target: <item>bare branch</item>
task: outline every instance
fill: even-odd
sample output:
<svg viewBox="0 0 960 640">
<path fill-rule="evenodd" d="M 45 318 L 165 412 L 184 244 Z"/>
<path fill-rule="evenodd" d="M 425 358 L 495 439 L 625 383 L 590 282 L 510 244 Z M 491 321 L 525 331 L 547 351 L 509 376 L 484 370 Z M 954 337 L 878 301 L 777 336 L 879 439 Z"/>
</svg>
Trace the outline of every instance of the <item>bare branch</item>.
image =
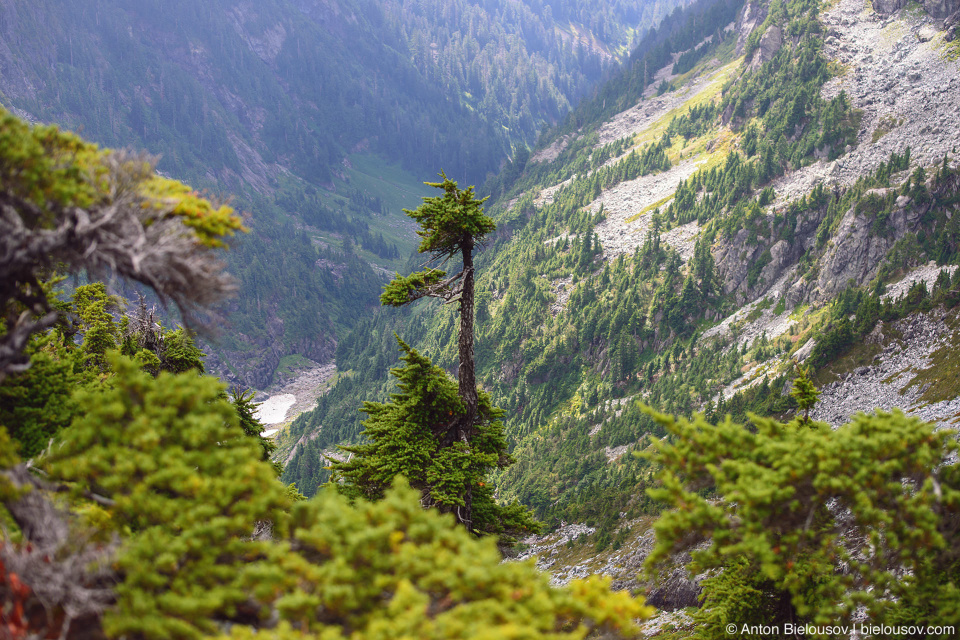
<svg viewBox="0 0 960 640">
<path fill-rule="evenodd" d="M 153 288 L 164 304 L 172 303 L 178 308 L 188 326 L 204 329 L 204 324 L 197 319 L 200 312 L 209 313 L 210 306 L 236 291 L 236 282 L 227 274 L 212 248 L 200 242 L 195 232 L 172 213 L 177 202 L 160 202 L 139 193 L 139 185 L 153 174 L 153 160 L 147 156 L 117 151 L 104 159 L 108 171 L 97 179 L 106 183 L 109 200 L 86 208 L 64 206 L 54 210 L 54 225 L 49 229 L 36 222 L 50 216 L 49 212 L 41 212 L 35 204 L 7 190 L 0 191 L 0 310 L 7 319 L 7 333 L 0 338 L 0 379 L 29 365 L 21 355 L 30 335 L 49 328 L 56 320 L 37 282 L 56 268 L 65 268 L 69 272 L 87 271 L 93 277 L 122 277 Z"/>
</svg>

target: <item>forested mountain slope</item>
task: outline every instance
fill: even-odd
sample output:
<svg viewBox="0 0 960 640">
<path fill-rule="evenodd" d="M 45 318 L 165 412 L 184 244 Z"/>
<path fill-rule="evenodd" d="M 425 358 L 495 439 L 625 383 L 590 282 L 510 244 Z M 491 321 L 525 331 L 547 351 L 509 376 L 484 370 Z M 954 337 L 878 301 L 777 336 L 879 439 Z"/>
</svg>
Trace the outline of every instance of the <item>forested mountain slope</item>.
<svg viewBox="0 0 960 640">
<path fill-rule="evenodd" d="M 99 0 L 95 2 L 0 2 L 0 102 L 25 117 L 81 130 L 86 137 L 104 145 L 142 149 L 160 156 L 158 170 L 230 197 L 239 208 L 252 212 L 255 234 L 230 255 L 232 270 L 242 279 L 241 294 L 230 310 L 232 323 L 217 351 L 220 372 L 248 385 L 266 387 L 283 356 L 297 354 L 321 361 L 330 360 L 337 337 L 373 307 L 383 271 L 399 268 L 414 244 L 401 223 L 400 208 L 417 204 L 422 182 L 441 168 L 457 178 L 479 183 L 532 140 L 544 125 L 556 121 L 618 61 L 636 36 L 675 7 L 672 2 L 388 2 L 365 0 L 273 0 L 257 3 L 228 0 L 205 2 Z"/>
<path fill-rule="evenodd" d="M 956 389 L 942 368 L 956 351 L 954 330 L 959 248 L 956 140 L 960 79 L 952 23 L 915 9 L 883 14 L 852 0 L 830 4 L 794 2 L 698 3 L 642 43 L 627 68 L 541 141 L 523 170 L 489 183 L 499 238 L 479 260 L 477 356 L 483 384 L 506 410 L 516 463 L 498 480 L 501 498 L 517 497 L 549 522 L 588 522 L 609 542 L 627 522 L 659 510 L 644 492 L 653 480 L 650 463 L 631 455 L 665 430 L 638 407 L 638 400 L 678 416 L 703 411 L 708 417 L 793 414 L 797 401 L 787 393 L 799 360 L 813 367 L 816 383 L 828 386 L 814 415 L 840 425 L 858 410 L 899 407 L 947 424 L 954 420 Z M 393 330 L 452 371 L 456 367 L 453 313 L 428 303 L 411 312 L 384 311 L 338 345 L 338 366 L 352 372 L 286 435 L 286 478 L 307 491 L 324 477 L 321 452 L 343 439 L 355 439 L 361 427 L 355 410 L 361 398 L 382 398 L 387 391 L 385 372 L 396 361 Z M 853 370 L 878 388 L 855 399 L 845 378 Z"/>
<path fill-rule="evenodd" d="M 103 0 L 93 3 L 3 3 L 2 22 L 4 33 L 2 90 L 6 101 L 38 118 L 81 128 L 104 144 L 139 146 L 163 155 L 160 167 L 169 172 L 214 180 L 222 190 L 241 191 L 247 182 L 263 193 L 282 167 L 317 185 L 330 182 L 345 154 L 358 145 L 403 161 L 419 171 L 443 164 L 451 175 L 478 182 L 512 153 L 512 146 L 531 141 L 543 123 L 558 118 L 620 55 L 633 37 L 672 9 L 667 3 L 538 3 L 398 2 L 283 0 L 254 4 L 230 0 L 195 4 L 178 2 Z"/>
<path fill-rule="evenodd" d="M 879 0 L 874 9 L 858 0 L 700 0 L 647 35 L 616 77 L 483 188 L 497 228 L 452 181 L 417 214 L 424 249 L 453 272 L 463 255 L 463 288 L 436 270 L 396 277 L 384 298 L 404 310 L 351 317 L 377 290 L 372 266 L 340 227 L 339 246 L 321 232 L 383 215 L 385 201 L 361 190 L 333 195 L 288 175 L 264 208 L 278 231 L 254 252 L 238 246 L 246 278 L 261 279 L 235 310 L 283 341 L 316 340 L 300 349 L 334 349 L 309 323 L 355 324 L 335 345 L 341 381 L 279 438 L 285 475 L 314 500 L 278 483 L 265 459 L 271 449 L 243 393 L 227 403 L 222 386 L 203 377 L 199 354 L 183 331 L 166 336 L 143 310 L 118 322 L 103 284 L 77 287 L 62 301 L 48 282 L 50 267 L 116 269 L 160 289 L 167 280 L 139 269 L 142 253 L 172 256 L 182 287 L 181 300 L 205 293 L 195 275 L 205 271 L 225 294 L 230 286 L 209 251 L 244 222 L 131 155 L 100 152 L 69 135 L 3 118 L 5 280 L 3 422 L 35 460 L 23 463 L 0 427 L 0 491 L 14 537 L 4 539 L 0 581 L 11 628 L 67 637 L 75 615 L 107 636 L 360 637 L 638 636 L 632 623 L 650 612 L 596 576 L 554 591 L 530 563 L 511 563 L 431 511 L 434 495 L 469 528 L 475 510 L 534 511 L 552 531 L 523 540 L 516 553 L 537 555 L 557 583 L 598 572 L 616 576 L 615 586 L 644 592 L 661 612 L 653 631 L 665 637 L 794 636 L 854 637 L 888 635 L 950 638 L 960 624 L 960 417 L 960 170 L 954 149 L 960 81 L 954 0 L 905 7 Z M 338 465 L 344 484 L 318 490 L 337 442 L 357 456 Z M 395 332 L 406 355 L 398 394 L 386 378 L 398 352 Z M 420 496 L 386 486 L 413 465 Z M 81 609 L 58 576 L 95 588 Z M 429 288 L 462 305 L 406 304 Z M 286 201 L 311 203 L 314 214 L 297 221 L 280 207 Z M 169 234 L 194 246 L 171 253 L 162 234 L 170 223 L 187 227 Z M 477 304 L 475 340 L 456 320 Z M 353 153 L 351 181 L 375 177 Z M 372 442 L 363 445 L 357 409 L 367 412 Z M 282 278 L 320 266 L 330 279 Z M 434 363 L 452 371 L 467 362 L 458 389 Z M 313 305 L 277 306 L 305 295 Z M 354 491 L 353 506 L 336 496 Z"/>
<path fill-rule="evenodd" d="M 309 491 L 315 486 L 325 464 L 320 452 L 340 440 L 355 438 L 359 430 L 358 400 L 382 398 L 387 371 L 394 358 L 394 345 L 391 333 L 398 322 L 407 323 L 401 335 L 423 335 L 435 318 L 431 318 L 433 310 L 424 307 L 405 320 L 393 312 L 382 313 L 376 319 L 362 323 L 338 345 L 337 362 L 341 369 L 353 371 L 342 379 L 334 392 L 320 400 L 319 410 L 295 424 L 291 432 L 311 445 L 298 450 L 304 461 L 292 465 L 287 477 L 298 479 L 298 485 Z M 536 194 L 525 185 L 552 179 L 557 181 L 569 179 L 580 166 L 598 167 L 625 151 L 625 141 L 618 141 L 591 155 L 600 134 L 586 132 L 583 136 L 549 164 L 536 161 L 543 154 L 539 150 L 526 165 L 526 172 L 520 176 L 518 166 L 512 166 L 485 187 L 487 191 L 502 192 L 511 188 L 491 209 L 504 208 L 505 204 L 516 205 L 498 219 L 500 243 L 491 252 L 506 264 L 515 259 L 507 253 L 515 243 L 504 242 L 525 222 L 530 230 L 540 227 L 537 221 L 526 222 Z M 657 61 L 690 48 L 707 37 L 723 31 L 715 26 L 719 21 L 723 26 L 735 19 L 738 5 L 734 3 L 702 3 L 682 14 L 675 14 L 655 33 L 647 36 L 632 55 L 631 62 L 612 82 L 634 86 L 638 69 L 653 68 L 652 60 Z M 500 283 L 481 270 L 481 282 L 486 283 L 478 291 L 477 314 L 482 333 L 477 349 L 481 363 L 509 370 L 517 354 L 516 347 L 520 340 L 519 326 L 511 329 L 508 341 L 501 344 L 502 353 L 508 354 L 506 362 L 494 363 L 498 354 L 487 351 L 483 327 L 489 326 L 491 303 L 510 286 L 509 280 Z M 607 180 L 622 180 L 624 171 L 637 175 L 659 171 L 670 163 L 660 146 L 652 145 L 633 154 Z M 586 265 L 596 251 L 593 244 L 577 243 L 572 254 L 569 242 L 565 249 L 567 270 L 580 264 Z M 544 291 L 537 294 L 535 286 L 531 291 L 516 291 L 514 299 L 535 314 L 538 306 L 544 304 L 548 294 Z M 431 336 L 429 345 L 445 344 L 454 329 L 452 317 L 441 313 L 443 333 Z M 532 270 L 526 257 L 513 268 Z M 443 366 L 452 366 L 452 352 L 443 356 Z M 500 324 L 509 322 L 509 313 L 500 316 Z M 602 109 L 605 101 L 600 97 L 595 105 Z M 582 107 L 573 119 L 581 118 Z M 511 385 L 512 377 L 503 381 Z"/>
</svg>

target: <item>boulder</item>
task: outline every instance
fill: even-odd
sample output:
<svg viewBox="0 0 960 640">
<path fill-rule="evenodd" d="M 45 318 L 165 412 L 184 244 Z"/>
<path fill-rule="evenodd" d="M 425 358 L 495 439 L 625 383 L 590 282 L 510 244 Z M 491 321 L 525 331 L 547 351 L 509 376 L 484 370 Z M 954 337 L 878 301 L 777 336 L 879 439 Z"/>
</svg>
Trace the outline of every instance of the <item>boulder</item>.
<svg viewBox="0 0 960 640">
<path fill-rule="evenodd" d="M 955 40 L 960 32 L 960 10 L 957 10 L 943 21 L 945 32 L 943 37 L 945 42 L 951 42 Z"/>
<path fill-rule="evenodd" d="M 645 596 L 646 604 L 661 610 L 672 611 L 685 608 L 699 606 L 699 597 L 702 589 L 700 585 L 701 575 L 691 580 L 685 568 L 681 567 L 673 570 L 665 579 L 661 577 Z"/>
<path fill-rule="evenodd" d="M 762 64 L 772 59 L 783 44 L 783 34 L 780 28 L 775 25 L 770 25 L 762 36 L 757 49 L 750 62 L 749 69 L 753 71 L 759 69 Z"/>
<path fill-rule="evenodd" d="M 771 60 L 781 47 L 783 43 L 783 35 L 779 26 L 771 25 L 762 36 L 759 45 L 759 56 L 760 64 Z"/>
<path fill-rule="evenodd" d="M 762 270 L 758 281 L 759 289 L 764 289 L 766 285 L 773 285 L 780 277 L 799 257 L 794 249 L 789 243 L 784 240 L 779 240 L 769 249 L 771 260 Z"/>
<path fill-rule="evenodd" d="M 795 351 L 792 357 L 796 362 L 801 363 L 805 362 L 811 355 L 816 344 L 815 340 L 811 338 L 801 347 Z"/>
<path fill-rule="evenodd" d="M 937 34 L 937 30 L 926 24 L 917 31 L 917 39 L 921 42 L 928 42 L 934 38 Z M 915 81 L 920 79 L 920 75 L 917 71 L 910 74 L 910 80 Z M 914 80 L 914 76 L 916 76 L 916 80 Z"/>
<path fill-rule="evenodd" d="M 848 210 L 842 219 L 830 247 L 822 259 L 816 289 L 812 294 L 813 301 L 823 301 L 831 298 L 847 287 L 851 280 L 857 287 L 870 281 L 876 274 L 880 264 L 896 239 L 916 231 L 929 206 L 911 206 L 910 200 L 898 200 L 898 206 L 891 212 L 888 220 L 881 230 L 880 235 L 875 235 L 873 219 L 857 213 L 855 207 Z M 879 189 L 871 191 L 882 197 L 888 190 Z"/>
<path fill-rule="evenodd" d="M 806 300 L 810 286 L 808 282 L 802 278 L 792 284 L 784 297 L 787 308 L 794 309 L 805 300 Z"/>
</svg>

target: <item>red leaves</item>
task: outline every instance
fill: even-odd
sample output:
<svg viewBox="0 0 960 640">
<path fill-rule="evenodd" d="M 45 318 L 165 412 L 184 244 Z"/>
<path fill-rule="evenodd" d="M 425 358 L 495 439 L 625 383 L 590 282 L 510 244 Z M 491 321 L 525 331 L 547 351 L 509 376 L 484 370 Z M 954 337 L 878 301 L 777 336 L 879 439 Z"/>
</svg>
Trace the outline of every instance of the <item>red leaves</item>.
<svg viewBox="0 0 960 640">
<path fill-rule="evenodd" d="M 0 610 L 0 624 L 10 638 L 27 638 L 29 630 L 29 625 L 24 614 L 26 602 L 31 593 L 30 587 L 22 582 L 16 573 L 8 573 L 4 563 L 0 559 L 0 596 L 3 600 Z"/>
</svg>

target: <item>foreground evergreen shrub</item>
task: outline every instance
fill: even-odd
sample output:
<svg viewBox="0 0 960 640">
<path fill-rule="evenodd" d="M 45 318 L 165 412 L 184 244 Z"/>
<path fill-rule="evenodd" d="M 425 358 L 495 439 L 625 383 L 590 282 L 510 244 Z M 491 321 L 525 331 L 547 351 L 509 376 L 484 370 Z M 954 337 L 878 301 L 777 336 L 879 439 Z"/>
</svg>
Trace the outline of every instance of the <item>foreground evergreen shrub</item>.
<svg viewBox="0 0 960 640">
<path fill-rule="evenodd" d="M 652 458 L 663 466 L 662 487 L 649 493 L 674 507 L 656 523 L 658 542 L 648 561 L 651 567 L 678 551 L 692 550 L 694 571 L 723 569 L 704 582 L 703 609 L 698 613 L 700 637 L 724 637 L 727 623 L 772 624 L 807 621 L 819 625 L 849 624 L 855 611 L 862 608 L 871 624 L 960 624 L 960 470 L 949 454 L 957 449 L 954 431 L 942 430 L 900 412 L 878 412 L 870 415 L 860 414 L 836 430 L 802 416 L 788 423 L 752 416 L 750 425 L 738 425 L 729 419 L 713 426 L 700 417 L 690 420 L 654 415 L 673 437 L 660 442 Z"/>
<path fill-rule="evenodd" d="M 100 607 L 101 616 L 84 622 L 97 628 L 94 637 L 139 638 L 201 638 L 225 633 L 234 638 L 582 638 L 595 629 L 619 637 L 633 637 L 635 621 L 652 611 L 626 593 L 610 593 L 610 580 L 596 577 L 555 589 L 532 562 L 503 564 L 494 537 L 479 539 L 455 523 L 453 516 L 421 508 L 418 492 L 400 480 L 377 502 L 358 501 L 355 506 L 334 490 L 294 504 L 255 440 L 244 434 L 232 405 L 223 398 L 219 382 L 190 373 L 149 375 L 131 359 L 110 355 L 113 376 L 102 386 L 78 393 L 79 414 L 43 463 L 55 485 L 38 479 L 29 494 L 50 507 L 43 512 L 62 533 L 43 552 L 63 563 L 90 548 L 102 548 L 96 573 L 78 573 L 78 579 L 110 583 L 113 592 Z M 4 542 L 3 557 L 24 556 L 44 535 L 23 512 L 23 490 L 10 489 L 1 495 L 20 530 L 19 544 Z M 70 620 L 71 612 L 62 603 L 43 601 L 54 629 Z M 11 443 L 4 439 L 3 478 L 30 474 L 16 465 Z M 69 513 L 53 507 L 51 491 L 70 489 Z M 30 593 L 38 593 L 36 575 L 27 567 L 17 578 Z"/>
</svg>

